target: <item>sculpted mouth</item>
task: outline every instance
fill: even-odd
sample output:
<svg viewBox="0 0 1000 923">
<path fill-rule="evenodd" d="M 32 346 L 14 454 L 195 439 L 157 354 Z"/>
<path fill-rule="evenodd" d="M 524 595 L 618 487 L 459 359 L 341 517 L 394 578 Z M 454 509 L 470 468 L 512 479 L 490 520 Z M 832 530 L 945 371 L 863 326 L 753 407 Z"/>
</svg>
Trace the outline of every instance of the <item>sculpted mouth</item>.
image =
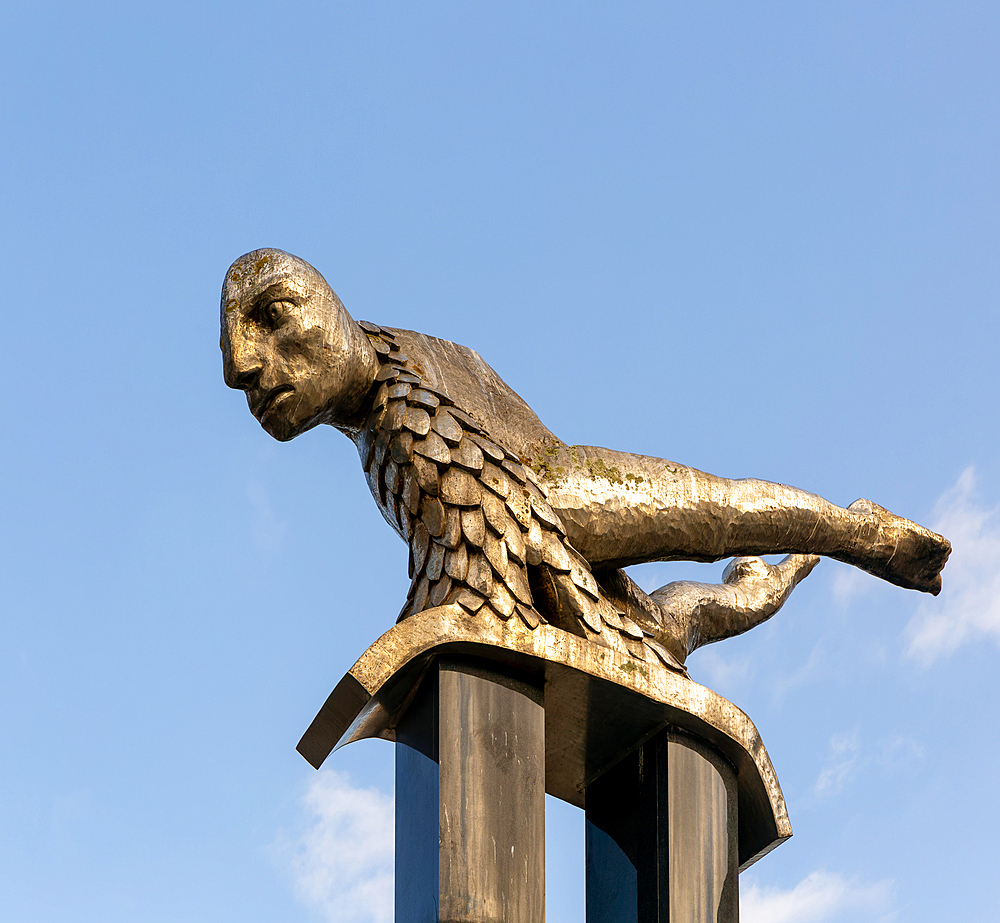
<svg viewBox="0 0 1000 923">
<path fill-rule="evenodd" d="M 273 404 L 280 395 L 294 390 L 293 386 L 287 384 L 277 386 L 269 390 L 263 396 L 250 410 L 256 418 L 260 419 Z"/>
</svg>

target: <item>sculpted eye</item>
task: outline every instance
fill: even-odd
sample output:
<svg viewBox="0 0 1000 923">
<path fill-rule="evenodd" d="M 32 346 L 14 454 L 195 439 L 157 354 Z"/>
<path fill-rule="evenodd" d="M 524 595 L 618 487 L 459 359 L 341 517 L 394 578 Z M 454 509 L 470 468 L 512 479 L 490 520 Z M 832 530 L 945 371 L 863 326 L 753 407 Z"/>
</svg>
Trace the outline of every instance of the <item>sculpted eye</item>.
<svg viewBox="0 0 1000 923">
<path fill-rule="evenodd" d="M 271 323 L 274 323 L 281 319 L 285 311 L 286 303 L 279 301 L 272 301 L 265 307 L 263 312 L 265 319 Z"/>
</svg>

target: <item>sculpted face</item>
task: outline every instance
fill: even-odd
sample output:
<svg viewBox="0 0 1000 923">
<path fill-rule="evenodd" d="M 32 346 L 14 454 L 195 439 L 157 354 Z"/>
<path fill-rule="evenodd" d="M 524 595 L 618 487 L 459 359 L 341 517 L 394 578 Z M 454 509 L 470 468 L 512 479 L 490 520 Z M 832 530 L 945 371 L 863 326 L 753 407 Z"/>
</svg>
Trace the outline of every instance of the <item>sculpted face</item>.
<svg viewBox="0 0 1000 923">
<path fill-rule="evenodd" d="M 321 275 L 310 264 L 280 250 L 258 250 L 239 258 L 228 270 L 221 297 L 221 341 L 226 385 L 246 392 L 249 408 L 265 430 L 277 440 L 286 441 L 320 423 L 332 423 L 348 430 L 357 424 L 357 417 L 379 366 L 373 347 Z"/>
</svg>

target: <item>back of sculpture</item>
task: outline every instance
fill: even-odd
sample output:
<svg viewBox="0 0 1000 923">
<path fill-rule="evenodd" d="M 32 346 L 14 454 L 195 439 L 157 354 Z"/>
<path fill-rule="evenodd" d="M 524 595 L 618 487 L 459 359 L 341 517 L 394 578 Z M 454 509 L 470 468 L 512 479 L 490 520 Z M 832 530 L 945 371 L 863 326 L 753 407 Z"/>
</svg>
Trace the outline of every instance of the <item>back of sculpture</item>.
<svg viewBox="0 0 1000 923">
<path fill-rule="evenodd" d="M 355 441 L 374 499 L 389 524 L 408 543 L 411 585 L 400 619 L 437 606 L 458 606 L 472 619 L 520 620 L 530 630 L 544 621 L 596 643 L 677 671 L 695 647 L 745 631 L 774 614 L 823 554 L 851 563 L 902 586 L 936 593 L 950 547 L 945 539 L 866 500 L 845 509 L 798 489 L 759 480 L 727 480 L 668 461 L 597 448 L 564 445 L 474 350 L 422 334 L 354 321 L 315 268 L 283 252 L 263 249 L 239 258 L 227 274 L 222 301 L 222 344 L 227 383 L 246 391 L 252 412 L 277 439 L 289 439 L 320 423 L 335 425 Z M 620 567 L 652 560 L 715 560 L 740 555 L 719 584 L 674 583 L 646 595 Z M 744 555 L 788 553 L 778 566 Z"/>
</svg>

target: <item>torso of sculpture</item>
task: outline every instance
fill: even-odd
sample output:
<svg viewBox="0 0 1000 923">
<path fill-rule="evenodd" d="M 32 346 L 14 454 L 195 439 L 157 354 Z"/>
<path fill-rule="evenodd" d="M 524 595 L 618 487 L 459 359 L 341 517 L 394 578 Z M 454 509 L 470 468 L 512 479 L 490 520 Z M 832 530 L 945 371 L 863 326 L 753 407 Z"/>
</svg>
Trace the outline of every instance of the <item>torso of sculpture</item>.
<svg viewBox="0 0 1000 923">
<path fill-rule="evenodd" d="M 356 444 L 373 497 L 387 522 L 408 543 L 411 586 L 399 619 L 432 607 L 457 604 L 473 618 L 519 619 L 531 630 L 544 621 L 598 644 L 680 671 L 694 648 L 745 631 L 774 614 L 822 554 L 846 562 L 901 586 L 937 594 L 950 547 L 946 539 L 863 499 L 844 509 L 805 491 L 760 480 L 726 480 L 665 460 L 561 442 L 475 351 L 448 341 L 352 319 L 321 275 L 305 261 L 278 250 L 257 250 L 238 259 L 228 270 L 222 293 L 222 346 L 226 384 L 245 391 L 250 409 L 266 431 L 283 442 L 323 422 L 339 428 Z M 628 565 L 663 560 L 714 561 L 736 556 L 718 584 L 674 582 L 647 595 L 621 570 Z M 777 566 L 751 555 L 786 553 Z"/>
</svg>

